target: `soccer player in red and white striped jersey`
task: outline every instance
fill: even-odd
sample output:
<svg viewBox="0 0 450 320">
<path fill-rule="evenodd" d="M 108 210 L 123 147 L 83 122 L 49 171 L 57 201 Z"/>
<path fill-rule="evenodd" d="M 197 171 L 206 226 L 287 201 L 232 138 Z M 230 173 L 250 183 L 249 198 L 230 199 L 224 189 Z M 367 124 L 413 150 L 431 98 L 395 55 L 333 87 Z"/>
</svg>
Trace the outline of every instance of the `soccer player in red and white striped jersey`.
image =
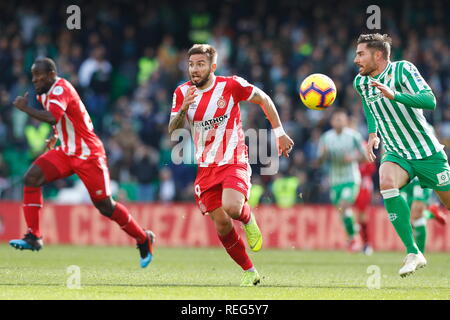
<svg viewBox="0 0 450 320">
<path fill-rule="evenodd" d="M 251 171 L 248 161 L 248 154 L 244 139 L 239 105 L 239 101 L 249 101 L 260 105 L 271 124 L 276 136 L 280 155 L 288 156 L 294 143 L 285 133 L 273 102 L 268 95 L 242 78 L 236 76 L 228 77 L 216 76 L 214 73 L 217 67 L 217 52 L 213 46 L 202 44 L 196 44 L 188 52 L 188 69 L 190 80 L 176 88 L 174 93 L 169 130 L 170 135 L 177 129 L 183 128 L 186 118 L 190 125 L 195 147 L 195 156 L 199 166 L 195 183 L 196 200 L 203 214 L 208 214 L 214 222 L 220 240 L 231 258 L 245 270 L 241 286 L 252 286 L 260 283 L 260 277 L 247 254 L 244 243 L 233 227 L 232 218 L 243 223 L 249 245 L 254 252 L 259 251 L 262 246 L 262 236 L 247 202 L 249 196 Z"/>
<path fill-rule="evenodd" d="M 123 205 L 113 200 L 111 196 L 109 172 L 104 148 L 101 141 L 94 132 L 92 123 L 88 113 L 76 90 L 67 80 L 57 77 L 56 66 L 52 59 L 46 58 L 36 60 L 32 67 L 32 81 L 38 95 L 37 99 L 42 105 L 45 110 L 39 110 L 32 108 L 27 105 L 28 92 L 24 97 L 17 97 L 14 102 L 16 108 L 39 120 L 53 125 L 54 135 L 49 140 L 47 145 L 49 150 L 36 159 L 25 174 L 24 181 L 24 189 L 23 208 L 28 231 L 24 238 L 10 241 L 10 245 L 18 249 L 40 250 L 43 244 L 39 224 L 39 213 L 43 205 L 41 185 L 75 174 L 78 175 L 85 185 L 96 208 L 105 216 L 116 222 L 127 234 L 136 239 L 141 256 L 140 263 L 144 269 L 152 260 L 152 244 L 154 240 L 154 234 L 141 228 Z M 54 148 L 58 137 L 61 142 L 60 146 Z"/>
</svg>

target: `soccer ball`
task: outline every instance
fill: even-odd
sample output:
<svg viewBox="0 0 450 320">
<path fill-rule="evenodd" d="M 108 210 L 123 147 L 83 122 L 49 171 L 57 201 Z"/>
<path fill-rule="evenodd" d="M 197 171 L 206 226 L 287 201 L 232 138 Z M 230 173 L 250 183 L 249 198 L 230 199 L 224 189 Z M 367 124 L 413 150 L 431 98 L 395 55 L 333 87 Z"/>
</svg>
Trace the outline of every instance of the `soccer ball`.
<svg viewBox="0 0 450 320">
<path fill-rule="evenodd" d="M 309 108 L 315 110 L 323 110 L 329 107 L 335 100 L 337 91 L 334 83 L 331 78 L 323 74 L 315 73 L 317 74 L 312 74 L 305 78 L 301 84 L 300 89 L 300 97 L 303 103 Z"/>
</svg>

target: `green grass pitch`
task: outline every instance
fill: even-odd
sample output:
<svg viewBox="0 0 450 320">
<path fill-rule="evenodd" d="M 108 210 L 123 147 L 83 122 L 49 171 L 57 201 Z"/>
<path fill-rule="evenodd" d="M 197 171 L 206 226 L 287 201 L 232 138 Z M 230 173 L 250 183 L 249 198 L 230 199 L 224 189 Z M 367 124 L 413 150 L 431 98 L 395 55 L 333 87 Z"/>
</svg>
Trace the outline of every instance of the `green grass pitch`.
<svg viewBox="0 0 450 320">
<path fill-rule="evenodd" d="M 139 267 L 137 250 L 129 247 L 88 247 L 47 245 L 41 252 L 18 251 L 5 244 L 0 244 L 0 299 L 191 299 L 195 300 L 214 299 L 238 300 L 245 299 L 386 299 L 450 299 L 450 253 L 427 253 L 428 265 L 405 279 L 400 278 L 397 273 L 405 255 L 400 252 L 376 252 L 370 257 L 345 252 L 278 250 L 264 250 L 250 254 L 262 277 L 262 286 L 250 288 L 239 288 L 242 271 L 221 248 L 198 249 L 192 248 L 156 248 L 153 262 L 145 270 Z M 70 275 L 66 268 L 72 265 L 80 267 L 80 289 L 71 289 L 66 286 Z M 379 289 L 370 289 L 366 286 L 368 282 L 381 285 Z M 380 270 L 379 276 L 373 270 Z"/>
</svg>

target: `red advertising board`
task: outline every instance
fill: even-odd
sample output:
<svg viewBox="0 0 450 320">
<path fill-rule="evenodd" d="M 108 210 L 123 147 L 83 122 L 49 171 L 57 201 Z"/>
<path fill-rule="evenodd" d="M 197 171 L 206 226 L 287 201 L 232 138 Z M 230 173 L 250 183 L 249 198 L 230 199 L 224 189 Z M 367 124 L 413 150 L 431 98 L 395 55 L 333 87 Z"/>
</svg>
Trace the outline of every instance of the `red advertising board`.
<svg viewBox="0 0 450 320">
<path fill-rule="evenodd" d="M 343 249 L 346 245 L 346 237 L 340 217 L 334 208 L 326 205 L 299 205 L 288 209 L 281 209 L 274 206 L 261 206 L 253 210 L 263 234 L 265 248 L 299 249 L 304 250 L 326 250 Z M 92 205 L 58 205 L 46 202 L 41 214 L 41 228 L 46 244 L 107 245 L 134 245 L 134 241 L 125 234 L 117 225 L 101 215 Z M 153 230 L 157 237 L 157 245 L 168 247 L 204 247 L 220 245 L 211 218 L 202 215 L 195 205 L 185 204 L 141 204 L 126 204 L 132 214 L 143 227 Z M 370 207 L 368 214 L 369 233 L 375 250 L 403 250 L 403 246 L 397 236 L 383 207 Z M 11 239 L 21 238 L 26 229 L 20 202 L 0 202 L 0 242 L 5 242 Z M 443 227 L 431 219 L 428 223 L 427 251 L 450 251 L 450 223 Z M 242 228 L 236 228 L 242 233 Z M 239 222 L 234 223 L 239 226 Z"/>
</svg>

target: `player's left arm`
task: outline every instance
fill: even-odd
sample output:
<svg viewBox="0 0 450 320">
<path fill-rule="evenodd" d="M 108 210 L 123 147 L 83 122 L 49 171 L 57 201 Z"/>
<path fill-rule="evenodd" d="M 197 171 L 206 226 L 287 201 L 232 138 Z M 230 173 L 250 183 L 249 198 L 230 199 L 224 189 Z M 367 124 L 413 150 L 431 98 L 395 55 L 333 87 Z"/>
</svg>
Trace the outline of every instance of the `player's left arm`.
<svg viewBox="0 0 450 320">
<path fill-rule="evenodd" d="M 432 110 L 436 108 L 436 99 L 431 89 L 417 69 L 412 63 L 405 61 L 403 64 L 401 71 L 401 84 L 408 89 L 412 93 L 402 93 L 393 90 L 387 86 L 377 82 L 372 81 L 371 85 L 378 88 L 386 98 L 399 102 L 406 106 L 413 108 Z"/>
<path fill-rule="evenodd" d="M 294 144 L 293 140 L 286 134 L 284 130 L 276 108 L 272 100 L 265 92 L 258 88 L 254 87 L 252 96 L 249 101 L 256 104 L 260 105 L 264 113 L 271 124 L 277 140 L 279 152 L 280 156 L 282 154 L 288 157 L 291 150 Z"/>
</svg>

